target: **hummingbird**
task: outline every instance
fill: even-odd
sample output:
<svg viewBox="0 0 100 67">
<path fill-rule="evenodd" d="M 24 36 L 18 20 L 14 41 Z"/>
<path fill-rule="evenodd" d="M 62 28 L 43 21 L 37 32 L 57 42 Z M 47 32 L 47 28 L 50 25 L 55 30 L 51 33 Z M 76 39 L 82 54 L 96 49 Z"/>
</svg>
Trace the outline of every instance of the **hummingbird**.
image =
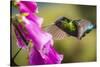
<svg viewBox="0 0 100 67">
<path fill-rule="evenodd" d="M 70 36 L 77 37 L 75 38 L 81 39 L 87 34 L 91 31 L 96 28 L 96 24 L 94 24 L 91 22 L 87 20 L 83 19 L 73 20 L 63 16 L 61 17 L 59 17 L 53 24 L 48 26 L 48 27 L 45 28 L 45 32 L 46 31 L 52 35 L 54 40 L 60 40 L 66 37 L 67 35 L 67 37 Z"/>
</svg>

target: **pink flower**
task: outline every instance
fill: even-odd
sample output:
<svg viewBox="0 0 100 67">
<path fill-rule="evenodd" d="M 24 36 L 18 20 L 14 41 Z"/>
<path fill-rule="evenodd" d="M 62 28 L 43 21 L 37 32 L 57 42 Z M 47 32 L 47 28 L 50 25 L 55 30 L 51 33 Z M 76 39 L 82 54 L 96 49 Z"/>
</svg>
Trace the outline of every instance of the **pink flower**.
<svg viewBox="0 0 100 67">
<path fill-rule="evenodd" d="M 32 41 L 31 44 L 32 45 L 34 46 L 32 47 L 31 48 L 29 54 L 29 64 L 33 65 L 34 63 L 34 65 L 39 64 L 56 64 L 61 63 L 62 59 L 63 59 L 63 55 L 58 54 L 58 51 L 57 53 L 53 46 L 53 42 L 52 35 L 46 32 L 41 29 L 42 25 L 43 19 L 37 16 L 36 13 L 38 11 L 37 4 L 33 1 L 22 1 L 18 2 L 19 13 L 20 11 L 21 15 L 20 16 L 22 21 L 17 25 L 18 29 L 17 30 L 15 26 L 15 31 L 17 38 L 18 43 L 21 48 L 27 47 L 27 45 L 23 42 L 26 40 L 26 42 Z M 24 16 L 26 15 L 23 15 L 23 13 L 27 13 L 29 15 Z M 20 30 L 21 36 L 19 33 Z M 24 38 L 25 40 L 23 40 Z"/>
</svg>

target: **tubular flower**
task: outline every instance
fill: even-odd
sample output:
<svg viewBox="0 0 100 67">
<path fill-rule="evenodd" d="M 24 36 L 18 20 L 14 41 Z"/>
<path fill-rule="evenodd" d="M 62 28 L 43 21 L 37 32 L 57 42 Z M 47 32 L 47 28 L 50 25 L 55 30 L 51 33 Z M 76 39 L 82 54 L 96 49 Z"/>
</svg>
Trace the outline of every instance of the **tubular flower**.
<svg viewBox="0 0 100 67">
<path fill-rule="evenodd" d="M 21 21 L 21 22 L 17 24 L 18 29 L 16 29 L 15 27 L 15 31 L 18 43 L 21 48 L 27 47 L 27 45 L 25 45 L 24 41 L 26 40 L 26 42 L 32 41 L 31 42 L 31 44 L 32 46 L 29 51 L 29 56 L 28 54 L 29 58 L 29 64 L 33 65 L 42 64 L 56 64 L 61 63 L 62 59 L 63 59 L 63 55 L 58 54 L 58 52 L 54 49 L 53 44 L 53 40 L 51 34 L 47 33 L 48 32 L 43 31 L 41 27 L 42 27 L 42 23 L 43 19 L 42 18 L 37 16 L 36 13 L 38 11 L 37 4 L 35 2 L 31 1 L 21 1 L 17 3 L 18 5 L 19 10 L 21 14 L 18 16 L 17 15 L 18 19 L 17 17 L 18 20 L 20 16 L 21 18 L 20 17 Z M 25 12 L 27 15 L 24 15 Z M 18 30 L 20 31 L 20 33 L 17 31 Z M 23 35 L 23 39 L 22 37 Z M 24 38 L 25 40 L 23 40 Z"/>
</svg>

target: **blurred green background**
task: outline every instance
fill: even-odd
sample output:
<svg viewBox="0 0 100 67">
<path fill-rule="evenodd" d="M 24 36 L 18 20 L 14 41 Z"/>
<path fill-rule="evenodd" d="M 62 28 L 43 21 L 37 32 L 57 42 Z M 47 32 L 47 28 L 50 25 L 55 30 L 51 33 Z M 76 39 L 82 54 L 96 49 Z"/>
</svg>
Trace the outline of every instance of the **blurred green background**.
<svg viewBox="0 0 100 67">
<path fill-rule="evenodd" d="M 62 40 L 56 40 L 54 41 L 54 45 L 55 49 L 59 52 L 57 53 L 60 53 L 64 55 L 64 59 L 63 59 L 62 63 L 66 63 L 79 62 L 83 62 L 96 61 L 96 29 L 94 29 L 81 40 L 76 39 L 75 37 L 71 37 L 71 36 L 66 38 Z M 96 6 L 82 5 L 67 4 L 51 3 L 47 3 L 40 2 L 36 3 L 38 4 L 39 13 L 37 14 L 38 16 L 43 17 L 44 21 L 43 22 L 43 26 L 45 26 L 49 25 L 54 22 L 57 18 L 61 16 L 65 16 L 74 20 L 75 19 L 86 19 L 96 24 Z M 15 60 L 16 64 L 21 65 L 25 65 L 29 64 L 27 63 L 28 61 L 27 56 L 28 52 L 27 54 L 26 50 L 22 50 L 18 55 Z M 15 34 L 14 33 L 12 29 L 12 55 L 13 57 L 14 55 L 17 51 L 19 49 L 17 45 L 16 44 Z M 16 10 L 15 9 L 12 9 L 12 13 L 14 13 L 15 12 L 16 14 Z"/>
</svg>

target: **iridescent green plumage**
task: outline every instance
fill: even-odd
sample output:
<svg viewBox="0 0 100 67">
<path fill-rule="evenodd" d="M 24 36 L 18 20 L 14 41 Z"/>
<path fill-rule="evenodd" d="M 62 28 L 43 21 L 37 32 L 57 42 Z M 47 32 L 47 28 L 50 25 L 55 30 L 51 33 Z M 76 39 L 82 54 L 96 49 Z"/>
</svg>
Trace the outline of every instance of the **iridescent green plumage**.
<svg viewBox="0 0 100 67">
<path fill-rule="evenodd" d="M 75 26 L 74 21 L 71 20 L 71 21 L 62 20 L 61 23 L 62 21 L 62 28 L 63 26 L 65 30 L 66 29 L 72 32 L 75 31 L 76 31 L 76 27 Z"/>
</svg>

